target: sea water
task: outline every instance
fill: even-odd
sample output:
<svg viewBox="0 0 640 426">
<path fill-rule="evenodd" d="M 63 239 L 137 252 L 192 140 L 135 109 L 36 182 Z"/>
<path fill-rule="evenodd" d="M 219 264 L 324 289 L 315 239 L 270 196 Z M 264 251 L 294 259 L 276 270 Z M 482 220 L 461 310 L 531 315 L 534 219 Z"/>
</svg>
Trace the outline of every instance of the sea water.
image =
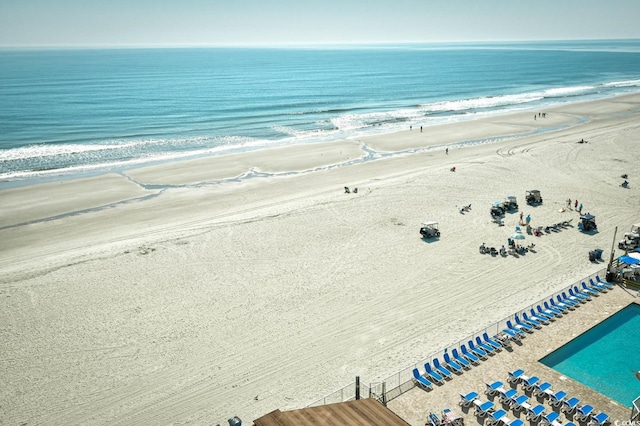
<svg viewBox="0 0 640 426">
<path fill-rule="evenodd" d="M 592 41 L 499 43 L 457 43 L 252 48 L 204 48 L 0 50 L 0 188 L 61 178 L 123 170 L 146 164 L 345 138 L 467 120 L 486 115 L 522 110 L 541 111 L 556 104 L 609 97 L 640 91 L 640 39 Z"/>
</svg>

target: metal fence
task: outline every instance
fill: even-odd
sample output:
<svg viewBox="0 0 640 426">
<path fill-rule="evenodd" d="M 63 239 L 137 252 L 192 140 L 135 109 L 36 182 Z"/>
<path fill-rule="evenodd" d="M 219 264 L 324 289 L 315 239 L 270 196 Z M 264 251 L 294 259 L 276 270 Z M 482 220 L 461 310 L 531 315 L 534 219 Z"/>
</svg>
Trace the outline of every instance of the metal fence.
<svg viewBox="0 0 640 426">
<path fill-rule="evenodd" d="M 461 345 L 486 333 L 490 336 L 494 336 L 506 327 L 506 322 L 514 319 L 515 315 L 520 315 L 524 312 L 528 313 L 532 309 L 553 297 L 567 291 L 575 286 L 581 287 L 581 282 L 589 283 L 590 278 L 595 280 L 596 275 L 605 280 L 607 269 L 605 268 L 576 282 L 538 301 L 483 329 L 477 331 L 471 335 L 453 344 L 434 353 L 414 364 L 376 383 L 372 383 L 367 387 L 360 383 L 360 394 L 364 397 L 368 396 L 377 399 L 385 404 L 389 401 L 401 395 L 414 387 L 413 368 L 424 368 L 424 364 L 431 361 L 435 358 L 441 359 L 445 352 L 449 352 L 453 349 L 459 349 Z M 308 405 L 308 407 L 347 401 L 355 399 L 355 392 L 356 384 L 352 383 Z"/>
</svg>

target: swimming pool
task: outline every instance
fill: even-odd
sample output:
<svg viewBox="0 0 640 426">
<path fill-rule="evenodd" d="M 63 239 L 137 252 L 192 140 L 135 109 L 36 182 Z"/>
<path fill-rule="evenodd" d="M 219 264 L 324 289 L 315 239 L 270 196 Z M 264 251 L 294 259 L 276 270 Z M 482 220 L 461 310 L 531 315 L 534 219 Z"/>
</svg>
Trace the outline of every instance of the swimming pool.
<svg viewBox="0 0 640 426">
<path fill-rule="evenodd" d="M 640 395 L 640 381 L 634 374 L 640 370 L 640 304 L 631 304 L 540 360 L 545 365 L 577 381 L 626 406 L 631 407 L 633 400 Z"/>
</svg>

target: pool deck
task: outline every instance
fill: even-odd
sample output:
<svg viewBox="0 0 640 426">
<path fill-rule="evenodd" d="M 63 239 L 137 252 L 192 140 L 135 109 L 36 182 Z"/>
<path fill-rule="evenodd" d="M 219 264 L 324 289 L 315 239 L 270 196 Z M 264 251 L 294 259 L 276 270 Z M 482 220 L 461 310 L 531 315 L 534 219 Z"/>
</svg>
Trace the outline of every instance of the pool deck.
<svg viewBox="0 0 640 426">
<path fill-rule="evenodd" d="M 497 396 L 489 397 L 483 393 L 487 384 L 498 380 L 503 382 L 505 389 L 512 387 L 516 388 L 519 394 L 524 393 L 522 386 L 508 383 L 508 372 L 522 368 L 528 376 L 537 376 L 553 385 L 552 389 L 566 391 L 569 397 L 574 396 L 580 399 L 580 405 L 589 404 L 594 407 L 594 414 L 601 411 L 608 414 L 611 425 L 616 425 L 616 420 L 628 422 L 632 410 L 542 364 L 538 360 L 631 303 L 640 301 L 635 292 L 616 287 L 573 310 L 533 333 L 528 333 L 519 346 L 515 342 L 511 351 L 503 350 L 477 365 L 439 386 L 435 385 L 432 390 L 426 391 L 415 387 L 387 403 L 388 407 L 411 425 L 425 425 L 430 412 L 436 413 L 440 418 L 443 408 L 449 408 L 463 418 L 465 426 L 483 425 L 486 419 L 475 417 L 473 408 L 461 408 L 458 404 L 461 395 L 476 391 L 481 401 L 492 400 L 497 408 L 504 408 L 509 419 L 519 418 L 524 421 L 525 426 L 531 424 L 522 411 L 515 413 L 506 406 L 502 406 Z M 539 403 L 547 407 L 546 412 L 552 410 L 547 398 L 540 399 L 526 392 L 530 398 L 529 403 L 533 405 Z M 559 422 L 563 423 L 572 422 L 579 426 L 577 419 L 560 412 Z"/>
</svg>

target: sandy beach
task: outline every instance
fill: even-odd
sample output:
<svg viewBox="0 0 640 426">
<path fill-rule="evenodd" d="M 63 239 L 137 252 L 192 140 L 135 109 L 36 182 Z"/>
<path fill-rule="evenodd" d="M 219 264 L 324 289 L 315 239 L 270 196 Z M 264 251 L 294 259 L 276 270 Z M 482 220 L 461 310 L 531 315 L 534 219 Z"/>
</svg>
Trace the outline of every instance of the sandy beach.
<svg viewBox="0 0 640 426">
<path fill-rule="evenodd" d="M 600 247 L 608 261 L 616 227 L 619 235 L 640 219 L 640 95 L 555 107 L 534 121 L 534 111 L 363 138 L 162 165 L 86 179 L 64 181 L 0 191 L 0 424 L 95 425 L 224 424 L 235 414 L 248 423 L 271 410 L 300 408 L 360 377 L 364 383 L 375 382 L 603 267 L 588 260 L 588 251 Z M 507 214 L 502 228 L 490 219 L 489 206 L 509 195 L 517 195 L 521 212 L 537 227 L 569 220 L 575 227 L 540 237 L 527 236 L 526 244 L 535 243 L 536 252 L 517 257 L 494 257 L 478 254 L 479 244 L 501 247 L 519 224 L 519 212 Z M 599 232 L 590 236 L 577 231 L 578 211 L 565 208 L 568 197 L 596 216 Z M 442 235 L 438 241 L 422 241 L 418 232 L 422 221 L 438 221 Z M 524 202 L 525 190 L 540 189 L 544 203 L 532 208 Z M 630 189 L 620 188 L 623 172 L 629 175 Z M 359 189 L 357 193 L 344 193 L 343 186 Z M 471 211 L 460 213 L 462 206 L 471 204 Z"/>
</svg>

